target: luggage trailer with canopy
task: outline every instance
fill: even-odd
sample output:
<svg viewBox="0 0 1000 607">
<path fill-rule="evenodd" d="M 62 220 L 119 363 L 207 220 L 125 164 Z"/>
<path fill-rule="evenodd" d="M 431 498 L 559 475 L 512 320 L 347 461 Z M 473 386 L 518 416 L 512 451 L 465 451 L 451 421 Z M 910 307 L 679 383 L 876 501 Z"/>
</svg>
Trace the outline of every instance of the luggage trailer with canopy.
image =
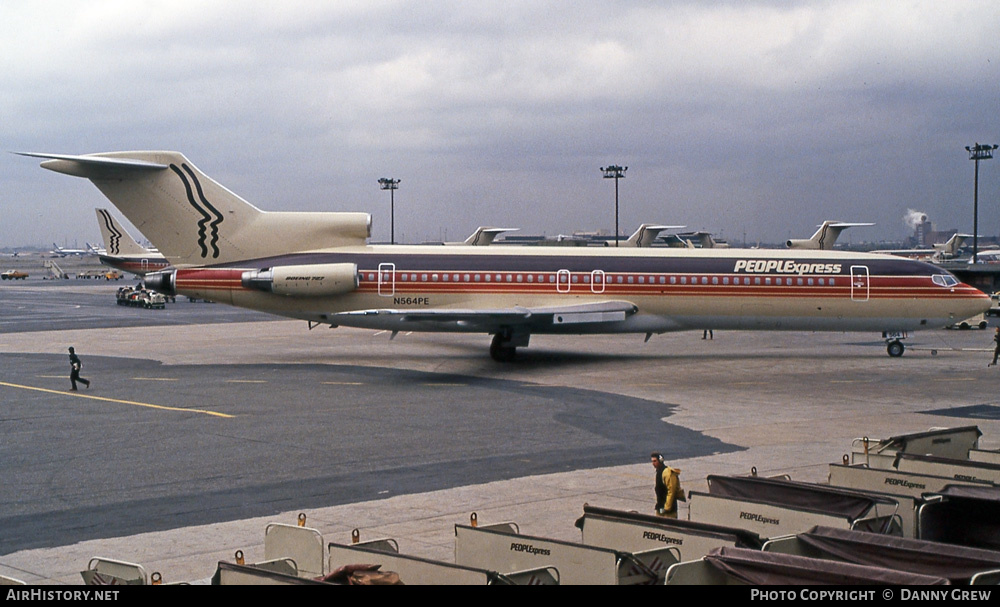
<svg viewBox="0 0 1000 607">
<path fill-rule="evenodd" d="M 705 493 L 693 491 L 688 495 L 689 519 L 719 525 L 744 528 L 766 538 L 803 532 L 817 525 L 862 530 L 893 535 L 903 535 L 902 522 L 899 515 L 899 501 L 889 496 L 869 494 L 851 490 L 807 483 L 766 478 L 711 475 L 707 477 L 709 492 Z"/>
</svg>

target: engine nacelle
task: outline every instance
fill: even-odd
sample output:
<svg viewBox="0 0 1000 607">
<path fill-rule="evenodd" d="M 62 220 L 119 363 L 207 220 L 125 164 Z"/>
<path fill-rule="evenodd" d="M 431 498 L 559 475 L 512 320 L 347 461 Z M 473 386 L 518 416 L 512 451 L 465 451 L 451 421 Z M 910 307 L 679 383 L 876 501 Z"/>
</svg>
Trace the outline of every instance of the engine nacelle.
<svg viewBox="0 0 1000 607">
<path fill-rule="evenodd" d="M 360 285 L 356 264 L 348 263 L 339 263 L 335 264 L 317 264 L 278 266 L 259 270 L 250 270 L 242 273 L 242 285 L 248 288 L 276 294 L 301 297 L 331 296 L 345 294 L 355 290 Z"/>
<path fill-rule="evenodd" d="M 818 243 L 812 239 L 790 239 L 786 241 L 786 248 L 793 249 L 819 249 L 821 248 Z"/>
<path fill-rule="evenodd" d="M 163 271 L 148 273 L 143 277 L 143 284 L 145 288 L 156 291 L 165 295 L 171 296 L 176 295 L 175 286 L 176 270 L 170 270 L 168 271 Z"/>
</svg>

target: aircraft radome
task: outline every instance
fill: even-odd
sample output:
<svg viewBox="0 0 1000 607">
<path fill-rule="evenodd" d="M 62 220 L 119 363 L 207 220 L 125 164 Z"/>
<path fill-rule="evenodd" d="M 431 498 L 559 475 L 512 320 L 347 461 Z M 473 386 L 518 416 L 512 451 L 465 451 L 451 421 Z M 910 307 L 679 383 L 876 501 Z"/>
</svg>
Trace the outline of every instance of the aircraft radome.
<svg viewBox="0 0 1000 607">
<path fill-rule="evenodd" d="M 649 336 L 670 331 L 713 329 L 753 330 L 882 331 L 890 356 L 901 356 L 904 346 L 896 337 L 918 329 L 938 328 L 989 309 L 990 297 L 931 264 L 899 257 L 825 250 L 770 250 L 719 248 L 448 246 L 369 245 L 370 215 L 359 213 L 261 211 L 203 174 L 180 153 L 145 151 L 85 155 L 23 154 L 47 159 L 40 166 L 58 172 L 89 179 L 158 249 L 176 269 L 146 275 L 146 284 L 157 291 L 186 295 L 323 324 L 384 330 L 482 333 L 493 335 L 490 351 L 494 360 L 511 360 L 517 347 L 527 347 L 531 334 L 576 334 L 637 333 Z"/>
</svg>

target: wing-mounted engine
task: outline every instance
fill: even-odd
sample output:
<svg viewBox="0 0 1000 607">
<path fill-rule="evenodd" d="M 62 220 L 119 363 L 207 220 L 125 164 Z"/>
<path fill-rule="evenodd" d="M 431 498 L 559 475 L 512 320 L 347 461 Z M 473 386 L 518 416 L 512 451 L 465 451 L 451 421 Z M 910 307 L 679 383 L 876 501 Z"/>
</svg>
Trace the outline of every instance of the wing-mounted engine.
<svg viewBox="0 0 1000 607">
<path fill-rule="evenodd" d="M 351 263 L 338 263 L 334 264 L 316 264 L 279 266 L 258 270 L 251 270 L 242 272 L 242 285 L 247 288 L 275 294 L 300 297 L 327 296 L 341 295 L 354 291 L 359 285 L 357 266 Z"/>
</svg>

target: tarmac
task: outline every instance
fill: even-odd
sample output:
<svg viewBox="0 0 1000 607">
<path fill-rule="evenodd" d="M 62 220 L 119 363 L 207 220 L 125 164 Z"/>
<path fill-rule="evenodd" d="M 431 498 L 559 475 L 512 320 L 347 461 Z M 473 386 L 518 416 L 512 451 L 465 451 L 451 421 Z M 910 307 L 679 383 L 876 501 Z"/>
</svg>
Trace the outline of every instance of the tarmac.
<svg viewBox="0 0 1000 607">
<path fill-rule="evenodd" d="M 828 463 L 840 461 L 858 437 L 880 438 L 937 427 L 979 425 L 982 448 L 1000 448 L 1000 407 L 996 395 L 1000 371 L 986 366 L 992 355 L 992 330 L 932 330 L 913 335 L 902 358 L 889 358 L 878 335 L 851 333 L 767 333 L 716 331 L 712 340 L 701 340 L 702 331 L 655 336 L 645 344 L 641 335 L 583 337 L 535 336 L 512 364 L 497 364 L 488 356 L 489 336 L 441 334 L 399 335 L 341 328 L 309 330 L 304 322 L 240 317 L 196 325 L 199 307 L 191 303 L 182 320 L 156 318 L 157 310 L 119 327 L 100 320 L 81 321 L 72 329 L 31 325 L 32 313 L 0 333 L 0 385 L 7 495 L 0 504 L 0 519 L 21 538 L 22 545 L 0 555 L 0 574 L 35 584 L 79 584 L 88 561 L 96 555 L 135 563 L 171 582 L 206 583 L 220 561 L 232 561 L 238 549 L 252 562 L 263 559 L 264 526 L 272 522 L 294 524 L 300 514 L 330 542 L 348 543 L 355 528 L 363 539 L 394 537 L 402 553 L 454 561 L 454 527 L 475 513 L 481 523 L 515 521 L 523 533 L 579 541 L 574 522 L 585 504 L 644 512 L 653 510 L 653 475 L 648 452 L 662 450 L 680 472 L 684 490 L 704 490 L 708 474 L 786 474 L 798 481 L 825 482 Z M 184 408 L 185 420 L 200 419 L 198 411 L 242 415 L 247 426 L 273 425 L 277 433 L 288 424 L 288 402 L 309 405 L 303 414 L 328 441 L 328 447 L 310 445 L 311 467 L 305 472 L 284 461 L 214 477 L 189 464 L 152 454 L 171 482 L 158 485 L 136 482 L 121 491 L 90 492 L 90 486 L 109 481 L 100 475 L 83 482 L 102 453 L 115 462 L 126 443 L 105 445 L 83 431 L 95 425 L 129 424 L 129 434 L 151 423 L 166 443 L 184 444 L 194 422 L 177 423 L 162 407 Z M 372 418 L 355 420 L 348 438 L 324 414 L 325 395 L 314 385 L 278 385 L 289 369 L 302 371 L 299 380 L 341 382 L 348 405 L 362 399 Z M 309 486 L 325 466 L 342 466 L 355 492 L 337 495 L 309 492 Z M 95 383 L 90 392 L 68 393 L 66 345 L 75 345 Z M 300 506 L 285 499 L 263 506 L 257 489 L 279 473 Z M 51 303 L 90 289 L 114 288 L 71 284 L 34 294 Z M 212 488 L 232 485 L 225 500 L 243 499 L 251 516 L 219 508 Z M 8 319 L 17 290 L 38 285 L 0 285 L 0 315 Z M 374 481 L 402 468 L 405 487 L 385 487 Z M 163 383 L 139 380 L 134 366 L 154 369 Z M 78 513 L 64 529 L 48 517 L 71 510 Z M 279 369 L 280 373 L 239 380 L 245 370 Z M 156 502 L 163 512 L 150 517 L 135 505 Z M 101 318 L 93 306 L 84 306 L 81 318 Z M 263 434 L 258 443 L 265 446 L 280 434 Z M 173 501 L 180 493 L 205 500 Z M 109 300 L 107 315 L 123 314 Z M 367 378 L 357 382 L 342 381 L 345 374 Z M 85 516 L 97 516 L 100 524 L 85 525 Z M 73 503 L 89 501 L 86 515 Z M 149 501 L 132 502 L 134 490 Z M 228 380 L 205 387 L 217 375 Z"/>
</svg>

